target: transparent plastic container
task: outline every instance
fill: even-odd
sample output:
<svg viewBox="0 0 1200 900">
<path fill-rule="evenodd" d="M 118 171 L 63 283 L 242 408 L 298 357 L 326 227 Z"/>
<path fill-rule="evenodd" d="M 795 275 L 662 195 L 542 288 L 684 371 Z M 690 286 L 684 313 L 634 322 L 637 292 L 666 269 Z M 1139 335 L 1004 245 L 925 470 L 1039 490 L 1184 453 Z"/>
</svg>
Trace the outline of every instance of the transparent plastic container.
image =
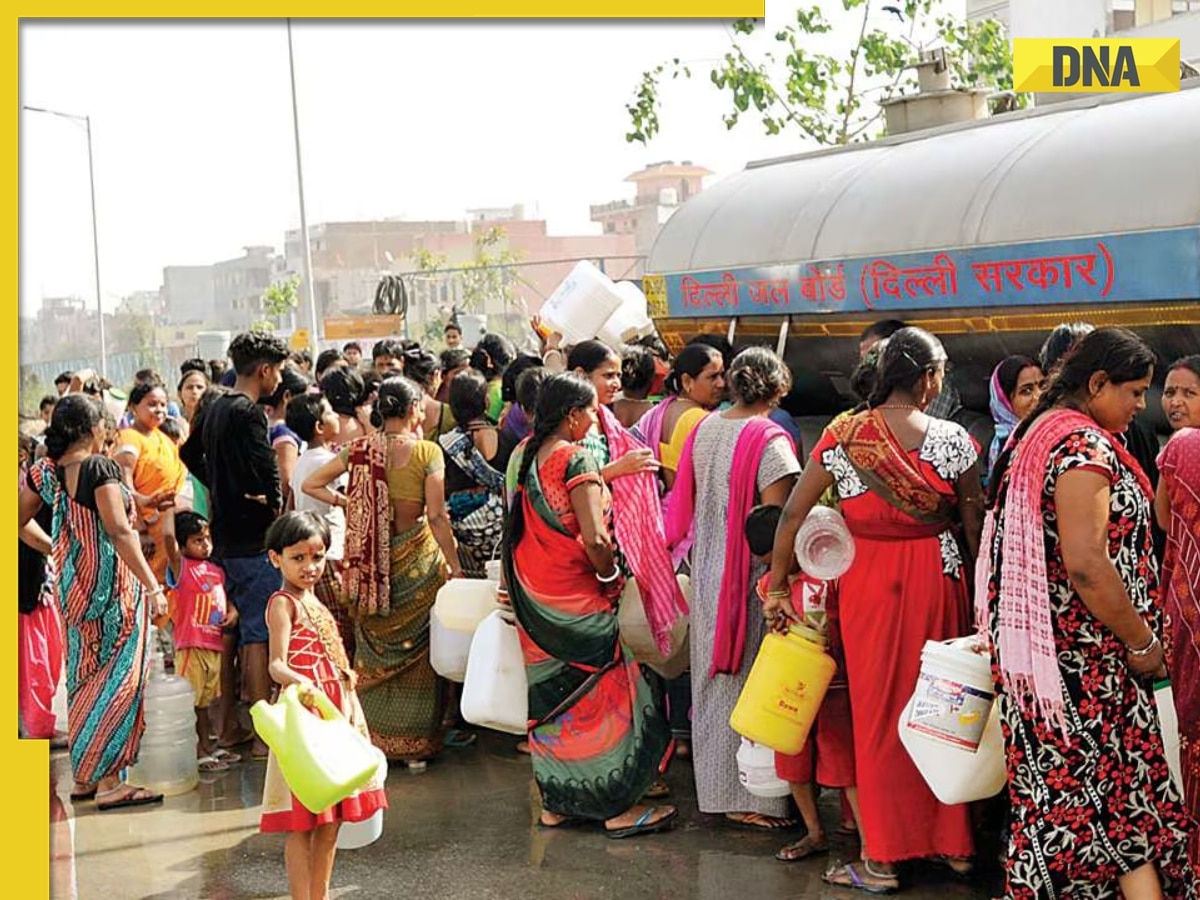
<svg viewBox="0 0 1200 900">
<path fill-rule="evenodd" d="M 794 552 L 803 571 L 814 578 L 825 581 L 837 579 L 847 571 L 854 560 L 855 552 L 854 541 L 840 513 L 825 506 L 815 506 L 807 516 L 797 533 L 794 544 Z"/>
<path fill-rule="evenodd" d="M 150 653 L 149 675 L 144 693 L 145 723 L 137 761 L 128 771 L 128 782 L 170 796 L 185 793 L 195 788 L 199 780 L 197 760 L 197 740 L 193 689 L 184 677 L 166 674 L 156 628 L 151 627 L 148 642 Z"/>
</svg>

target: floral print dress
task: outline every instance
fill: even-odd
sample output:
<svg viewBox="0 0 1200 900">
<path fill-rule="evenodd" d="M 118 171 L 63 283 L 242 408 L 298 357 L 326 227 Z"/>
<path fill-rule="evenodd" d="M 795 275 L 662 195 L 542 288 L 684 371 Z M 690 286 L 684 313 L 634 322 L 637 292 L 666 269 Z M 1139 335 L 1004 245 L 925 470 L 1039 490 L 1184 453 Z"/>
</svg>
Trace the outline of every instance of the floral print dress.
<svg viewBox="0 0 1200 900">
<path fill-rule="evenodd" d="M 1006 690 L 994 660 L 993 669 L 1002 717 L 1012 814 L 1008 856 L 1006 897 L 1015 898 L 1104 898 L 1120 896 L 1118 878 L 1151 861 L 1157 865 L 1166 898 L 1195 898 L 1196 888 L 1187 857 L 1187 837 L 1193 825 L 1169 776 L 1151 684 L 1137 680 L 1127 665 L 1124 644 L 1090 612 L 1070 582 L 1062 559 L 1054 491 L 1059 476 L 1076 468 L 1103 473 L 1110 481 L 1109 554 L 1133 603 L 1156 633 L 1162 634 L 1162 617 L 1150 529 L 1150 507 L 1134 473 L 1119 461 L 1107 433 L 1085 428 L 1068 436 L 1050 453 L 1041 498 L 1052 623 L 1066 703 L 1067 737 L 1050 729 L 1039 715 L 1023 712 Z M 989 629 L 993 647 L 999 646 L 998 576 L 1005 516 L 1002 491 L 993 546 L 980 551 L 992 553 L 992 574 L 988 582 Z"/>
</svg>

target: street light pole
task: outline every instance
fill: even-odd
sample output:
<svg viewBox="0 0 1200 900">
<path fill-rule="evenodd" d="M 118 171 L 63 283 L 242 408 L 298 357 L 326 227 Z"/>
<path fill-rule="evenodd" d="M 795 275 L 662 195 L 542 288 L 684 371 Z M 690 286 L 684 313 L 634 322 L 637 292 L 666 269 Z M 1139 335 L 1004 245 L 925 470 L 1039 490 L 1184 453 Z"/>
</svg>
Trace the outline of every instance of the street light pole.
<svg viewBox="0 0 1200 900">
<path fill-rule="evenodd" d="M 312 273 L 311 245 L 307 222 L 303 183 L 300 135 L 293 52 L 291 21 L 286 19 L 289 58 L 289 64 L 298 186 L 298 191 L 302 245 L 302 258 L 304 270 L 304 284 L 308 302 L 310 323 L 310 341 L 314 357 L 318 348 L 318 338 L 319 328 Z"/>
<path fill-rule="evenodd" d="M 92 134 L 89 115 L 80 116 L 46 108 L 24 105 L 24 110 L 51 115 L 70 120 L 84 123 L 87 140 L 90 200 L 92 223 L 94 263 L 94 279 L 99 326 L 99 338 L 100 350 L 99 371 L 102 377 L 107 377 L 107 359 L 106 336 L 101 290 L 97 216 L 96 212 L 94 168 Z"/>
</svg>

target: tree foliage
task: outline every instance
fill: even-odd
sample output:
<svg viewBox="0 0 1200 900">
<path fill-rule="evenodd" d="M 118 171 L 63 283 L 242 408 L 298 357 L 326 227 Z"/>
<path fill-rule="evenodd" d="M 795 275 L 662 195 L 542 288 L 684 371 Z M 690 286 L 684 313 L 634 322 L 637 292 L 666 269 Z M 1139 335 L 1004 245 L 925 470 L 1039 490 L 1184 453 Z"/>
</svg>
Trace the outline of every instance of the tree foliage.
<svg viewBox="0 0 1200 900">
<path fill-rule="evenodd" d="M 529 284 L 520 274 L 518 266 L 522 256 L 508 247 L 506 230 L 501 226 L 495 225 L 476 232 L 473 238 L 471 260 L 450 265 L 448 256 L 421 248 L 411 254 L 417 272 L 432 276 L 441 274 L 457 283 L 457 290 L 451 294 L 457 298 L 455 305 L 458 312 L 481 313 L 498 307 L 518 313 L 521 322 L 527 318 L 525 302 L 518 292 L 519 286 Z M 439 322 L 427 322 L 424 329 L 436 340 L 441 338 L 441 327 Z M 502 330 L 507 331 L 506 321 Z"/>
<path fill-rule="evenodd" d="M 821 145 L 842 145 L 877 137 L 881 131 L 883 110 L 878 102 L 917 87 L 910 68 L 924 48 L 944 46 L 956 88 L 989 87 L 1000 93 L 1012 91 L 1012 60 L 1003 26 L 995 20 L 964 21 L 939 13 L 939 0 L 840 0 L 843 10 L 856 15 L 857 37 L 843 54 L 813 50 L 814 39 L 834 30 L 817 5 L 798 8 L 794 22 L 774 32 L 774 48 L 754 53 L 747 46 L 761 22 L 744 18 L 732 23 L 731 46 L 710 71 L 710 82 L 729 97 L 731 107 L 722 117 L 728 129 L 736 126 L 746 114 L 757 115 L 770 136 L 796 130 Z M 625 140 L 646 143 L 660 131 L 660 90 L 663 79 L 691 78 L 691 67 L 675 58 L 644 73 L 627 108 L 631 126 Z M 1022 97 L 996 100 L 996 109 L 1025 104 Z"/>
</svg>

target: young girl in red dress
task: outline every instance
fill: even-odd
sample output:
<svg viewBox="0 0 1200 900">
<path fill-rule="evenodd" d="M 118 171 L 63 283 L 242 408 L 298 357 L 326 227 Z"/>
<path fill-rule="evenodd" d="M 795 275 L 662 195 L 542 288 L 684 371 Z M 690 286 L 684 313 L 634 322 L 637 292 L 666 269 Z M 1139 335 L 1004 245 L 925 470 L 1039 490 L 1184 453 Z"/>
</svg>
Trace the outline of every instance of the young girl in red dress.
<svg viewBox="0 0 1200 900">
<path fill-rule="evenodd" d="M 331 613 L 316 597 L 313 590 L 324 572 L 330 535 L 327 524 L 312 512 L 289 512 L 275 521 L 267 533 L 265 543 L 271 563 L 281 571 L 283 587 L 270 598 L 267 609 L 270 676 L 280 685 L 300 684 L 302 700 L 319 690 L 325 693 L 364 737 L 368 737 L 363 713 L 354 689 L 356 680 Z M 318 814 L 311 813 L 291 794 L 273 753 L 268 760 L 260 828 L 261 832 L 290 832 L 284 850 L 291 900 L 327 900 L 340 823 L 364 821 L 388 805 L 382 783 L 373 780 L 346 799 Z"/>
</svg>

